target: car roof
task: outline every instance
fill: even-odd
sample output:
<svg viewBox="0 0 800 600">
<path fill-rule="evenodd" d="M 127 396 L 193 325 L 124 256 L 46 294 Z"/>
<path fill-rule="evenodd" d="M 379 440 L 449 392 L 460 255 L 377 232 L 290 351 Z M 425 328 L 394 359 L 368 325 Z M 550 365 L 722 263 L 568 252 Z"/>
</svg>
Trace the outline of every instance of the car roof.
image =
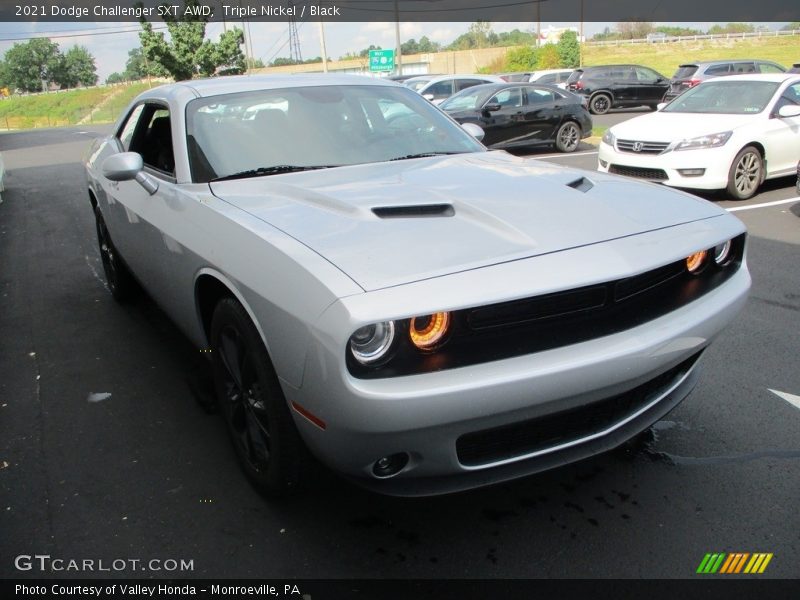
<svg viewBox="0 0 800 600">
<path fill-rule="evenodd" d="M 713 82 L 744 81 L 762 81 L 782 83 L 787 80 L 794 79 L 798 79 L 798 74 L 786 73 L 776 73 L 774 74 L 741 74 L 709 79 L 702 84 Z"/>
<path fill-rule="evenodd" d="M 779 65 L 779 63 L 770 60 L 754 58 L 741 58 L 739 59 L 727 59 L 713 60 L 695 61 L 689 62 L 679 65 L 679 67 L 690 66 L 702 66 L 743 62 L 758 62 Z"/>
<path fill-rule="evenodd" d="M 206 79 L 188 80 L 157 87 L 143 93 L 140 97 L 177 95 L 189 89 L 196 97 L 210 97 L 233 93 L 267 89 L 319 86 L 346 85 L 357 85 L 400 86 L 398 83 L 379 78 L 357 75 L 317 74 L 298 74 L 296 75 L 256 75 L 228 76 Z"/>
<path fill-rule="evenodd" d="M 408 83 L 416 81 L 425 80 L 434 83 L 440 81 L 451 79 L 468 79 L 481 78 L 499 82 L 500 77 L 494 75 L 490 75 L 473 73 L 471 74 L 456 74 L 433 76 L 421 76 L 412 78 L 405 81 L 404 83 Z"/>
</svg>

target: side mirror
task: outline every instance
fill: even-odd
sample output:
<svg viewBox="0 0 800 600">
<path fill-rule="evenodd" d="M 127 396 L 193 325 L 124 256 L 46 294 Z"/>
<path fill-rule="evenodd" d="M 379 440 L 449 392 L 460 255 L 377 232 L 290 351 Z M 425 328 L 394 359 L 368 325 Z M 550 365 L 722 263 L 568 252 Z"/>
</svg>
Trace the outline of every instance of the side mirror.
<svg viewBox="0 0 800 600">
<path fill-rule="evenodd" d="M 111 181 L 121 182 L 126 181 L 135 180 L 152 196 L 158 189 L 158 183 L 143 171 L 143 160 L 140 154 L 133 152 L 122 152 L 109 157 L 102 163 L 102 170 L 104 177 Z"/>
<path fill-rule="evenodd" d="M 433 101 L 435 97 L 434 94 L 427 93 L 429 94 L 424 94 L 423 97 L 424 98 L 429 101 Z"/>
<path fill-rule="evenodd" d="M 657 111 L 661 111 L 664 107 L 666 107 L 668 103 L 666 102 L 662 102 L 657 104 L 656 109 Z"/>
<path fill-rule="evenodd" d="M 778 111 L 779 117 L 784 118 L 789 118 L 793 117 L 800 116 L 800 106 L 796 105 L 783 105 Z"/>
<path fill-rule="evenodd" d="M 461 126 L 463 129 L 477 140 L 480 141 L 482 140 L 485 134 L 484 130 L 478 125 L 473 123 L 463 123 Z"/>
<path fill-rule="evenodd" d="M 493 104 L 488 104 L 483 107 L 483 110 L 490 112 L 495 112 L 501 110 L 501 105 L 497 103 L 491 103 Z"/>
</svg>

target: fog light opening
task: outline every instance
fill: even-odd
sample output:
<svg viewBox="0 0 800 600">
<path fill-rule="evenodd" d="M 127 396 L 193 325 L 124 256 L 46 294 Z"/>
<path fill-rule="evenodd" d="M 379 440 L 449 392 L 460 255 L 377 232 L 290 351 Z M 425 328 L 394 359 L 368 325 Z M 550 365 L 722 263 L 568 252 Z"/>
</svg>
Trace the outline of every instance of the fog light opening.
<svg viewBox="0 0 800 600">
<path fill-rule="evenodd" d="M 696 177 L 703 176 L 705 172 L 704 168 L 700 169 L 696 168 L 694 169 L 678 169 L 678 173 L 682 176 L 687 177 Z"/>
<path fill-rule="evenodd" d="M 607 168 L 608 166 L 608 162 L 604 160 L 600 159 L 599 160 L 600 165 L 604 168 Z"/>
<path fill-rule="evenodd" d="M 407 453 L 403 452 L 390 455 L 379 459 L 374 463 L 372 471 L 374 476 L 380 478 L 386 478 L 394 476 L 398 473 L 408 464 L 409 456 Z"/>
</svg>

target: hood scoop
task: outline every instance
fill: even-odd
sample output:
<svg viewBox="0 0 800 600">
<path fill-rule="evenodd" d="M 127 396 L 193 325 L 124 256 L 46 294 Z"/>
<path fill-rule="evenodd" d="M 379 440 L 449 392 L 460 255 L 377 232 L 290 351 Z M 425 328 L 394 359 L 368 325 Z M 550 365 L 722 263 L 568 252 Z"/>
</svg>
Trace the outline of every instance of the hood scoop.
<svg viewBox="0 0 800 600">
<path fill-rule="evenodd" d="M 584 177 L 580 177 L 572 181 L 567 183 L 566 185 L 580 192 L 585 193 L 592 189 L 594 185 L 591 181 Z"/>
<path fill-rule="evenodd" d="M 454 207 L 450 204 L 429 204 L 425 205 L 408 205 L 377 207 L 373 207 L 372 212 L 381 219 L 406 218 L 451 217 L 455 215 Z"/>
</svg>

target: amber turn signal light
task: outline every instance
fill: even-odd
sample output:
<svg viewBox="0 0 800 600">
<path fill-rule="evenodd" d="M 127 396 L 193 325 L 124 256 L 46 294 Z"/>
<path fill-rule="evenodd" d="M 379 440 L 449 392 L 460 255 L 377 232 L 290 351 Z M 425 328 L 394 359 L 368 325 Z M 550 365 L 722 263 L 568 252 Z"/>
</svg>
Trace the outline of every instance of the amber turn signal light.
<svg viewBox="0 0 800 600">
<path fill-rule="evenodd" d="M 434 348 L 442 342 L 449 328 L 450 322 L 450 312 L 438 312 L 434 314 L 412 318 L 410 322 L 409 331 L 410 338 L 415 347 L 421 350 L 430 350 Z"/>
<path fill-rule="evenodd" d="M 687 270 L 691 273 L 698 273 L 702 268 L 706 262 L 707 254 L 707 250 L 703 250 L 692 254 L 686 258 L 686 264 Z"/>
</svg>

